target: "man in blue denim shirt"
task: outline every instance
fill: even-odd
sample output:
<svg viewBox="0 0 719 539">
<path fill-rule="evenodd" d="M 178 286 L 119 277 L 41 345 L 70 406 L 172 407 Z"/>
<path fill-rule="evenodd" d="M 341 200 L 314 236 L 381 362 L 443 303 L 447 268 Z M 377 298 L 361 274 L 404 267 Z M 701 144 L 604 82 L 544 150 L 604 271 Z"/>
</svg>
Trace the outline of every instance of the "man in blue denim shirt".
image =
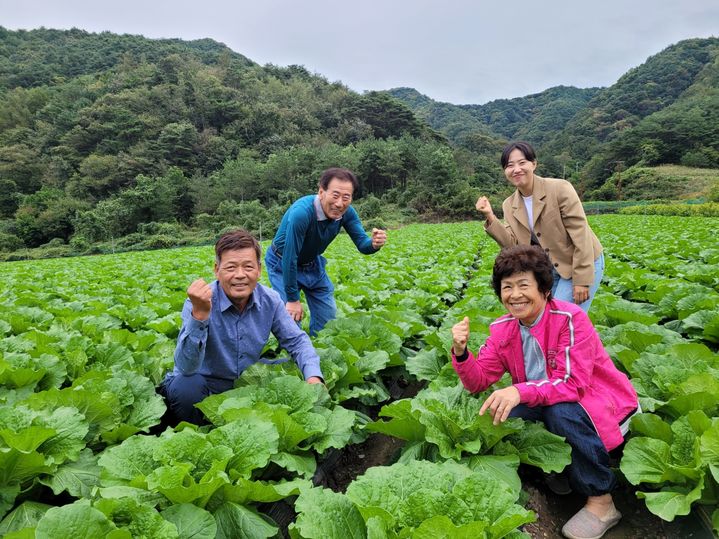
<svg viewBox="0 0 719 539">
<path fill-rule="evenodd" d="M 200 278 L 190 285 L 182 314 L 183 323 L 177 342 L 174 371 L 165 378 L 164 387 L 170 407 L 177 419 L 199 424 L 202 420 L 202 414 L 194 405 L 209 395 L 232 389 L 235 381 L 245 369 L 258 361 L 271 331 L 296 362 L 307 383 L 323 383 L 318 357 L 307 335 L 299 329 L 287 312 L 279 295 L 274 291 L 258 283 L 261 272 L 261 249 L 256 239 L 244 230 L 225 233 L 215 244 L 216 256 L 214 270 L 217 280 L 209 284 Z"/>
<path fill-rule="evenodd" d="M 355 210 L 350 206 L 354 194 L 358 187 L 357 179 L 350 170 L 339 168 L 331 168 L 324 171 L 320 179 L 318 194 L 305 196 L 293 203 L 284 215 L 271 247 L 266 252 L 265 259 L 268 275 L 273 289 L 279 292 L 291 317 L 299 323 L 304 316 L 300 298 L 300 291 L 304 291 L 310 312 L 310 335 L 315 335 L 330 320 L 336 317 L 336 308 L 333 285 L 325 271 L 326 260 L 321 255 L 339 233 L 343 227 L 362 254 L 374 254 L 386 243 L 386 231 L 373 228 L 371 238 L 366 234 Z"/>
</svg>

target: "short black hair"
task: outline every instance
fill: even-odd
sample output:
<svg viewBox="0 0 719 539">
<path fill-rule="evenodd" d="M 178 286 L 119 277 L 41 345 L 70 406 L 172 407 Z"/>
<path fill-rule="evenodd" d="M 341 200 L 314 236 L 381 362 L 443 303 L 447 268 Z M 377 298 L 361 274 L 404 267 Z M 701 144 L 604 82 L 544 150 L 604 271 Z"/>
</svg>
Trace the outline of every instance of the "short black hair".
<svg viewBox="0 0 719 539">
<path fill-rule="evenodd" d="M 261 256 L 261 247 L 257 239 L 244 229 L 237 229 L 223 234 L 217 241 L 215 245 L 215 261 L 218 266 L 220 265 L 222 253 L 231 250 L 237 250 L 247 248 L 254 248 L 259 265 Z"/>
<path fill-rule="evenodd" d="M 329 168 L 324 171 L 321 176 L 319 182 L 319 187 L 326 191 L 332 179 L 338 179 L 344 181 L 348 181 L 352 183 L 353 191 L 353 195 L 359 190 L 359 183 L 356 177 L 350 170 L 343 168 Z"/>
<path fill-rule="evenodd" d="M 509 161 L 509 154 L 516 149 L 520 150 L 526 159 L 533 162 L 537 161 L 535 150 L 529 143 L 520 141 L 508 143 L 503 149 L 501 157 L 501 165 L 503 169 L 506 168 Z"/>
<path fill-rule="evenodd" d="M 520 245 L 502 249 L 495 260 L 492 277 L 492 285 L 496 295 L 501 299 L 501 280 L 521 272 L 532 272 L 537 282 L 540 293 L 544 294 L 548 293 L 547 299 L 551 299 L 551 292 L 553 284 L 553 266 L 547 254 L 539 246 Z"/>
</svg>

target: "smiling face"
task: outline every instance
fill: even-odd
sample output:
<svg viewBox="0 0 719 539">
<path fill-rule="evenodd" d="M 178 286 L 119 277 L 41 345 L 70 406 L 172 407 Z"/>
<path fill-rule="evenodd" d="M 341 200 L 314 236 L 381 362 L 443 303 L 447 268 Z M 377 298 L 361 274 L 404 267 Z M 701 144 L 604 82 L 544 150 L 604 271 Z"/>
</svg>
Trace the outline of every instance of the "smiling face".
<svg viewBox="0 0 719 539">
<path fill-rule="evenodd" d="M 321 186 L 318 193 L 319 199 L 322 209 L 327 217 L 335 220 L 341 218 L 351 204 L 353 195 L 353 182 L 334 177 L 330 181 L 324 190 Z"/>
<path fill-rule="evenodd" d="M 502 303 L 510 314 L 521 321 L 525 325 L 531 325 L 544 310 L 547 302 L 548 293 L 544 293 L 540 292 L 534 273 L 526 271 L 512 274 L 508 277 L 502 279 L 500 287 Z"/>
<path fill-rule="evenodd" d="M 532 194 L 534 178 L 534 171 L 537 165 L 536 161 L 528 160 L 521 150 L 515 148 L 510 154 L 504 170 L 505 175 L 508 181 L 518 189 L 522 195 L 529 196 Z"/>
<path fill-rule="evenodd" d="M 226 250 L 222 254 L 218 264 L 214 267 L 215 275 L 223 290 L 232 303 L 239 309 L 243 310 L 257 285 L 261 272 L 261 267 L 254 247 Z"/>
</svg>

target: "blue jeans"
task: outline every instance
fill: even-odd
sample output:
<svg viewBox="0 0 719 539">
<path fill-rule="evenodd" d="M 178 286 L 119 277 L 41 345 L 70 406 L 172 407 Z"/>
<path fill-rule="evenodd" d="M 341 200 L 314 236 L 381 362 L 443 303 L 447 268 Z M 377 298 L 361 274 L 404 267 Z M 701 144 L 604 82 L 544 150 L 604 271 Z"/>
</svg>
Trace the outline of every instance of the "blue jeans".
<svg viewBox="0 0 719 539">
<path fill-rule="evenodd" d="M 552 296 L 553 298 L 569 302 L 573 302 L 573 284 L 571 279 L 563 279 L 555 269 L 553 269 L 553 274 L 554 280 L 552 288 Z M 594 269 L 595 277 L 593 282 L 589 289 L 589 298 L 579 305 L 587 313 L 602 279 L 605 267 L 604 254 L 602 253 L 594 262 Z"/>
<path fill-rule="evenodd" d="M 617 480 L 609 465 L 610 457 L 585 410 L 577 402 L 563 402 L 547 406 L 530 407 L 524 404 L 517 405 L 510 413 L 510 417 L 519 417 L 523 419 L 543 422 L 548 431 L 565 438 L 571 449 L 571 463 L 568 468 L 570 484 L 574 491 L 586 496 L 598 496 L 609 493 L 617 486 Z"/>
<path fill-rule="evenodd" d="M 336 305 L 334 297 L 334 287 L 325 270 L 326 258 L 319 256 L 313 261 L 303 265 L 298 264 L 297 271 L 297 281 L 298 287 L 305 295 L 310 315 L 309 335 L 314 336 L 323 328 L 328 321 L 336 318 Z M 285 303 L 288 302 L 282 272 L 282 259 L 275 252 L 271 245 L 267 250 L 265 256 L 265 262 L 268 275 L 272 288 L 278 292 Z"/>
<path fill-rule="evenodd" d="M 192 375 L 176 375 L 166 378 L 163 382 L 164 390 L 168 404 L 172 412 L 179 421 L 185 421 L 199 425 L 204 423 L 204 415 L 195 405 L 211 394 L 221 393 L 234 387 L 234 381 L 221 378 L 215 378 L 196 373 Z"/>
</svg>

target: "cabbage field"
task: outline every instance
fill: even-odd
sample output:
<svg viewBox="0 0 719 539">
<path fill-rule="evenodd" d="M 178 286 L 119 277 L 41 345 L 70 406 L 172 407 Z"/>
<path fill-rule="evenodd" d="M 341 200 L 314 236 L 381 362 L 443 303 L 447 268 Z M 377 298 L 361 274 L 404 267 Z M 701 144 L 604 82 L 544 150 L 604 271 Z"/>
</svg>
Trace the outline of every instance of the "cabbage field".
<svg viewBox="0 0 719 539">
<path fill-rule="evenodd" d="M 343 235 L 326 252 L 340 315 L 313 340 L 321 359 L 327 387 L 305 384 L 293 362 L 279 362 L 274 340 L 265 349 L 269 361 L 246 370 L 233 390 L 209 397 L 199 405 L 211 424 L 167 426 L 164 404 L 155 389 L 171 366 L 185 290 L 194 278 L 212 279 L 212 246 L 67 259 L 4 263 L 0 267 L 0 534 L 9 538 L 266 538 L 287 535 L 294 538 L 529 538 L 521 528 L 537 516 L 526 507 L 518 465 L 561 471 L 570 461 L 569 445 L 537 424 L 512 419 L 497 427 L 478 413 L 483 398 L 464 391 L 449 363 L 450 327 L 466 315 L 471 321 L 470 348 L 476 350 L 488 334 L 488 324 L 505 312 L 488 283 L 497 248 L 478 223 L 415 225 L 388 232 L 388 244 L 376 255 L 363 257 Z M 608 257 L 604 282 L 589 312 L 609 352 L 637 389 L 644 413 L 635 417 L 618 469 L 652 513 L 669 522 L 701 506 L 719 531 L 719 241 L 719 219 L 604 215 L 589 219 Z M 374 466 L 337 492 L 312 480 L 328 455 L 364 441 L 375 432 L 402 440 L 402 451 L 384 466 Z M 294 508 L 290 526 L 273 521 L 266 509 L 277 502 Z M 404 398 L 396 389 L 398 382 L 414 384 L 417 394 Z"/>
</svg>

